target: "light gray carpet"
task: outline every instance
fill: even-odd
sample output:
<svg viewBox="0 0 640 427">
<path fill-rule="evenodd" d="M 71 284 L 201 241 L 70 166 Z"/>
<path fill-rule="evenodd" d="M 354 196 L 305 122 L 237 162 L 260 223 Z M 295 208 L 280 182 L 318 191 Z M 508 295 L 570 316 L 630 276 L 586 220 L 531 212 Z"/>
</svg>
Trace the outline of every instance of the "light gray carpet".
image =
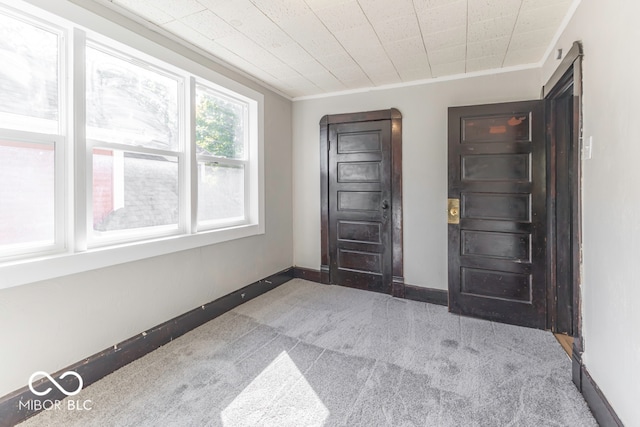
<svg viewBox="0 0 640 427">
<path fill-rule="evenodd" d="M 296 279 L 231 311 L 112 374 L 82 391 L 74 400 L 92 400 L 91 412 L 47 411 L 21 424 L 25 426 L 337 426 L 597 426 L 586 404 L 570 380 L 571 363 L 551 333 L 452 315 L 443 307 L 341 287 L 321 285 Z"/>
</svg>

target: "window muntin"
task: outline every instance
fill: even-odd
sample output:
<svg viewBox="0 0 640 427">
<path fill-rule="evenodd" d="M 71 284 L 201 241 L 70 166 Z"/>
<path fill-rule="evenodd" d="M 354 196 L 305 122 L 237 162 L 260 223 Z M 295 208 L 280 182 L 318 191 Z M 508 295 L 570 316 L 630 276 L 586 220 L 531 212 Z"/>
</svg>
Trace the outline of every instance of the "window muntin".
<svg viewBox="0 0 640 427">
<path fill-rule="evenodd" d="M 41 25 L 37 25 L 26 18 L 18 15 L 10 16 L 0 11 L 0 64 L 4 64 L 0 69 L 0 127 L 35 132 L 54 134 L 59 132 L 60 101 L 59 94 L 60 57 L 59 52 L 59 33 L 52 29 L 47 29 Z"/>
</svg>

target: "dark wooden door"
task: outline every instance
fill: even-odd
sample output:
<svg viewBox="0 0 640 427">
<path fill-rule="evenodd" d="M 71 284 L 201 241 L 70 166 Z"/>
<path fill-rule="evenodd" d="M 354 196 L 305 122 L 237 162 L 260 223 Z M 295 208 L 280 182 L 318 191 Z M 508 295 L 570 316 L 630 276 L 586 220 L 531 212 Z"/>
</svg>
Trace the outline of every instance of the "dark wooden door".
<svg viewBox="0 0 640 427">
<path fill-rule="evenodd" d="M 459 223 L 450 220 L 448 231 L 449 308 L 451 312 L 508 323 L 538 328 L 546 328 L 546 272 L 545 268 L 547 223 L 546 214 L 546 149 L 544 101 L 526 101 L 511 103 L 449 108 L 448 198 L 459 199 Z"/>
<path fill-rule="evenodd" d="M 329 229 L 330 281 L 335 284 L 381 292 L 390 293 L 392 280 L 391 161 L 391 120 L 378 120 L 364 122 L 333 124 L 329 125 Z"/>
</svg>

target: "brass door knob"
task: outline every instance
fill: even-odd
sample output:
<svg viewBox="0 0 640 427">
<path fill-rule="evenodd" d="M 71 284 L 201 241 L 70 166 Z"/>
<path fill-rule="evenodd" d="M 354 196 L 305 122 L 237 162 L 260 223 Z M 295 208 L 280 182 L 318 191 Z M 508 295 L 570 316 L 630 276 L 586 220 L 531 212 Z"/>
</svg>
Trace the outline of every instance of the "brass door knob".
<svg viewBox="0 0 640 427">
<path fill-rule="evenodd" d="M 448 199 L 448 224 L 459 224 L 460 218 L 460 199 Z"/>
</svg>

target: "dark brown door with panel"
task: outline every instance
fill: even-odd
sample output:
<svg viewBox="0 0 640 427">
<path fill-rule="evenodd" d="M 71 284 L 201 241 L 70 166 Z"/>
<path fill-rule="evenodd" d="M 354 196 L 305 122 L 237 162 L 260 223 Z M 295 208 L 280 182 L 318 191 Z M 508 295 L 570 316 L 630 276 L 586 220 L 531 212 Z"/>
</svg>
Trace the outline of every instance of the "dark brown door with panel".
<svg viewBox="0 0 640 427">
<path fill-rule="evenodd" d="M 448 232 L 449 306 L 450 312 L 536 328 L 546 328 L 546 272 L 545 268 L 547 223 L 546 204 L 546 150 L 544 100 L 487 105 L 449 108 L 448 129 L 448 175 L 449 219 Z"/>
<path fill-rule="evenodd" d="M 330 261 L 330 283 L 388 293 L 391 289 L 392 278 L 391 211 L 391 120 L 366 121 L 365 122 L 334 124 L 329 125 L 329 239 Z"/>
</svg>

